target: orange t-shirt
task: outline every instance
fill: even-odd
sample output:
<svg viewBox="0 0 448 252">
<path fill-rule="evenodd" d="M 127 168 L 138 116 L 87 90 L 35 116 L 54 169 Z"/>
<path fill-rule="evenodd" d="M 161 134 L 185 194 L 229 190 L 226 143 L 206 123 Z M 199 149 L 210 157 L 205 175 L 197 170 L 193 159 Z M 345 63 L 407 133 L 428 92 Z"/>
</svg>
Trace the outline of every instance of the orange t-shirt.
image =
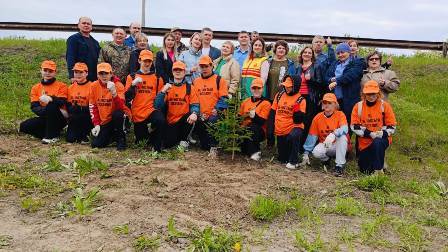
<svg viewBox="0 0 448 252">
<path fill-rule="evenodd" d="M 318 136 L 320 143 L 324 142 L 327 136 L 335 130 L 345 125 L 348 127 L 347 122 L 345 115 L 342 111 L 336 111 L 329 117 L 325 116 L 324 112 L 321 112 L 316 115 L 312 121 L 309 132 L 310 135 Z"/>
<path fill-rule="evenodd" d="M 197 78 L 193 81 L 192 89 L 195 89 L 199 99 L 200 109 L 200 113 L 209 116 L 214 108 L 220 97 L 228 95 L 228 88 L 227 81 L 221 78 L 218 91 L 217 86 L 216 79 L 218 75 L 214 74 L 206 79 L 201 77 Z"/>
<path fill-rule="evenodd" d="M 31 88 L 30 97 L 31 102 L 39 102 L 41 106 L 46 106 L 47 104 L 39 101 L 40 96 L 44 95 L 45 94 L 49 96 L 57 97 L 62 98 L 66 98 L 67 100 L 68 93 L 68 89 L 66 84 L 57 80 L 51 84 L 47 85 L 43 85 L 42 83 L 38 83 L 36 84 Z"/>
<path fill-rule="evenodd" d="M 351 120 L 351 124 L 354 125 L 358 124 L 365 127 L 370 131 L 377 131 L 382 130 L 382 126 L 396 126 L 397 122 L 392 108 L 389 103 L 383 101 L 384 111 L 384 122 L 383 119 L 383 115 L 381 111 L 381 102 L 382 101 L 378 100 L 375 105 L 370 107 L 366 105 L 366 101 L 362 102 L 362 110 L 361 117 L 358 116 L 358 104 L 355 105 L 352 111 Z M 373 141 L 373 139 L 369 137 L 358 137 L 359 146 L 359 150 L 362 150 L 368 147 Z M 393 143 L 392 142 L 392 137 L 388 136 L 389 144 Z"/>
<path fill-rule="evenodd" d="M 69 86 L 68 91 L 68 102 L 74 105 L 76 104 L 80 106 L 88 106 L 89 104 L 90 89 L 91 83 L 89 80 L 87 83 L 81 85 L 76 82 Z"/>
<path fill-rule="evenodd" d="M 301 95 L 300 93 L 297 93 L 291 96 L 290 96 L 285 93 L 284 92 L 277 104 L 277 96 L 281 93 L 277 93 L 275 97 L 272 105 L 272 109 L 276 110 L 275 121 L 275 135 L 282 136 L 289 134 L 293 128 L 304 128 L 304 123 L 295 124 L 293 120 L 293 109 L 298 100 Z M 304 98 L 299 105 L 299 110 L 304 113 L 306 112 L 306 101 Z"/>
<path fill-rule="evenodd" d="M 247 126 L 251 123 L 251 119 L 248 115 L 249 111 L 255 108 L 255 114 L 264 119 L 268 119 L 271 108 L 271 103 L 267 100 L 253 102 L 251 98 L 252 97 L 249 97 L 244 100 L 241 104 L 239 112 L 239 115 L 244 116 L 246 116 L 243 121 L 242 124 L 243 126 Z"/>
<path fill-rule="evenodd" d="M 190 104 L 199 104 L 199 99 L 195 89 L 191 89 L 189 95 L 187 95 L 187 84 L 182 84 L 184 85 L 177 86 L 173 84 L 171 88 L 168 91 L 165 96 L 165 101 L 168 107 L 167 112 L 167 120 L 168 124 L 173 124 L 177 122 L 181 117 L 190 112 Z"/>
<path fill-rule="evenodd" d="M 132 114 L 132 122 L 141 122 L 147 119 L 150 114 L 155 110 L 154 105 L 154 101 L 157 94 L 163 88 L 164 84 L 162 78 L 159 78 L 159 84 L 156 89 L 157 82 L 157 78 L 155 74 L 136 74 L 135 78 L 139 77 L 142 78 L 143 82 L 136 85 L 135 90 L 135 96 L 132 102 L 131 108 Z M 131 86 L 133 79 L 129 74 L 127 77 L 125 90 L 127 91 Z"/>
<path fill-rule="evenodd" d="M 89 104 L 97 107 L 99 115 L 100 121 L 100 125 L 104 125 L 110 122 L 112 118 L 112 113 L 117 109 L 115 106 L 112 95 L 107 88 L 105 84 L 101 84 L 99 80 L 91 83 L 91 88 L 89 100 Z M 124 101 L 125 98 L 124 93 L 124 87 L 121 82 L 115 82 L 116 92 L 117 90 L 117 96 Z"/>
</svg>

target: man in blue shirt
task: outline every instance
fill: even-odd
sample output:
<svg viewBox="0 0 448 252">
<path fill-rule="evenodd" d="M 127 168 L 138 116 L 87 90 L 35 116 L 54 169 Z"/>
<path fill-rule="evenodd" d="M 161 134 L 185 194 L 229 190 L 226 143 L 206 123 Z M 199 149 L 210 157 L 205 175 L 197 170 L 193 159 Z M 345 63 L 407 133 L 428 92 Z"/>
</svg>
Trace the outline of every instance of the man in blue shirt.
<svg viewBox="0 0 448 252">
<path fill-rule="evenodd" d="M 235 49 L 234 54 L 233 56 L 240 66 L 240 70 L 242 69 L 244 61 L 248 57 L 250 50 L 250 42 L 249 33 L 246 31 L 242 31 L 238 33 L 238 40 L 239 44 Z"/>
<path fill-rule="evenodd" d="M 138 22 L 132 22 L 129 27 L 130 35 L 125 39 L 124 44 L 130 48 L 131 50 L 135 48 L 136 39 L 135 38 L 138 33 L 140 33 L 142 28 L 140 23 Z"/>
<path fill-rule="evenodd" d="M 97 67 L 98 59 L 100 48 L 98 41 L 93 38 L 90 34 L 92 30 L 92 22 L 91 18 L 87 17 L 80 17 L 78 23 L 79 32 L 70 36 L 66 42 L 67 47 L 66 50 L 66 58 L 68 73 L 69 77 L 72 82 L 74 81 L 73 70 L 74 64 L 80 62 L 85 63 L 88 67 L 88 75 L 87 79 L 90 81 L 95 81 L 97 78 Z"/>
</svg>

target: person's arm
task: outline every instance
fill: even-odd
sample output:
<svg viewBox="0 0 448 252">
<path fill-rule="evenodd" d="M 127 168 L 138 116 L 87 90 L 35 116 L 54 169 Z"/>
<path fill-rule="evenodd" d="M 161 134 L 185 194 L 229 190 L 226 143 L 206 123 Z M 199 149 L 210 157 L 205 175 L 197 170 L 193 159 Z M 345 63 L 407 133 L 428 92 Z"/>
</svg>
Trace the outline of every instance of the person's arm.
<svg viewBox="0 0 448 252">
<path fill-rule="evenodd" d="M 138 71 L 138 55 L 136 53 L 132 52 L 131 52 L 129 60 L 129 73 L 132 74 L 130 75 L 135 74 L 136 71 Z"/>
<path fill-rule="evenodd" d="M 394 134 L 396 129 L 397 122 L 392 108 L 389 103 L 384 103 L 384 121 L 383 132 L 387 133 L 387 136 L 390 136 Z"/>
<path fill-rule="evenodd" d="M 308 135 L 305 142 L 303 146 L 304 150 L 304 154 L 308 154 L 312 152 L 316 143 L 318 139 L 318 136 L 310 134 L 308 134 Z"/>
<path fill-rule="evenodd" d="M 358 115 L 358 103 L 356 103 L 356 104 L 353 108 L 351 115 L 351 123 L 350 127 L 351 129 L 357 136 L 362 137 L 369 137 L 371 132 L 370 131 L 366 129 L 366 127 L 362 125 L 361 120 L 361 119 Z"/>
<path fill-rule="evenodd" d="M 73 70 L 72 70 L 76 62 L 75 61 L 75 56 L 77 53 L 77 44 L 75 38 L 72 36 L 68 38 L 66 42 L 66 57 L 67 67 L 69 79 L 71 79 L 74 77 L 73 72 Z"/>
<path fill-rule="evenodd" d="M 270 103 L 266 100 L 262 102 L 261 103 L 258 107 L 259 108 L 260 108 L 258 112 L 256 111 L 254 118 L 252 118 L 252 123 L 256 124 L 260 126 L 263 126 L 266 122 L 269 117 L 270 112 L 271 108 Z"/>
<path fill-rule="evenodd" d="M 337 60 L 336 57 L 336 55 L 333 47 L 332 44 L 327 44 L 327 62 L 328 60 L 327 64 L 330 65 Z"/>
<path fill-rule="evenodd" d="M 158 110 L 163 110 L 165 107 L 165 101 L 166 93 L 164 92 L 159 92 L 156 97 L 154 103 L 154 108 Z"/>
<path fill-rule="evenodd" d="M 218 91 L 219 99 L 215 106 L 215 109 L 220 111 L 228 108 L 227 97 L 228 99 L 228 88 L 227 81 L 223 78 L 221 78 L 220 81 L 220 86 Z"/>
<path fill-rule="evenodd" d="M 168 74 L 166 72 L 165 74 L 165 69 L 164 62 L 165 64 L 163 57 L 163 52 L 159 51 L 156 55 L 155 68 L 157 75 L 158 76 L 164 79 L 164 81 L 169 81 L 169 78 L 167 78 Z"/>
<path fill-rule="evenodd" d="M 261 66 L 260 73 L 260 77 L 263 81 L 263 82 L 265 85 L 268 77 L 270 65 L 268 61 L 263 61 L 262 65 Z"/>
<path fill-rule="evenodd" d="M 386 93 L 391 93 L 396 92 L 399 88 L 400 84 L 400 80 L 397 77 L 395 72 L 387 69 L 384 75 L 386 76 L 384 85 L 381 87 L 388 92 Z"/>
<path fill-rule="evenodd" d="M 43 106 L 41 106 L 39 101 L 33 101 L 35 102 L 31 102 L 31 108 L 32 112 L 36 114 L 38 116 L 44 116 L 46 113 L 46 108 Z"/>
<path fill-rule="evenodd" d="M 89 110 L 91 118 L 91 120 L 94 126 L 100 125 L 101 123 L 101 121 L 98 107 L 96 103 L 97 102 L 94 94 L 91 93 L 89 99 Z"/>
<path fill-rule="evenodd" d="M 306 100 L 304 99 L 299 103 L 296 102 L 293 107 L 293 120 L 294 124 L 299 124 L 304 123 L 305 118 L 306 104 Z"/>
<path fill-rule="evenodd" d="M 237 61 L 236 60 L 232 60 L 232 63 L 229 70 L 230 70 L 230 74 L 231 76 L 229 88 L 229 93 L 234 94 L 235 94 L 239 86 L 239 84 L 241 77 L 240 67 Z"/>
</svg>

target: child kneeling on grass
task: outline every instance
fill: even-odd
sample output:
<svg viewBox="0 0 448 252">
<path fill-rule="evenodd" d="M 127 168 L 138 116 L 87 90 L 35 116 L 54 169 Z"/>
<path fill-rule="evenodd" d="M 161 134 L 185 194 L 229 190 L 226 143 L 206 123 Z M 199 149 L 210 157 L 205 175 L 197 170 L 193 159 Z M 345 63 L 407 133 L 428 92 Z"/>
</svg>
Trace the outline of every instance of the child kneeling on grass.
<svg viewBox="0 0 448 252">
<path fill-rule="evenodd" d="M 358 102 L 353 108 L 351 116 L 351 130 L 357 135 L 358 141 L 358 165 L 361 171 L 368 174 L 375 173 L 383 173 L 385 154 L 386 150 L 392 142 L 392 136 L 395 132 L 397 122 L 394 113 L 390 104 L 382 99 L 382 95 L 378 82 L 371 80 L 364 84 L 363 90 L 361 95 L 362 101 Z"/>
<path fill-rule="evenodd" d="M 67 92 L 68 92 L 67 85 L 64 83 L 56 80 L 56 63 L 50 60 L 44 60 L 41 65 L 41 72 L 42 80 L 33 86 L 30 93 L 31 109 L 37 116 L 23 121 L 20 125 L 19 132 L 26 133 L 38 138 L 42 139 L 42 143 L 47 144 L 58 142 L 61 131 L 66 126 L 68 114 L 66 110 Z"/>
<path fill-rule="evenodd" d="M 336 166 L 335 169 L 335 176 L 342 176 L 345 163 L 346 165 L 346 156 L 348 141 L 347 135 L 348 131 L 347 121 L 344 113 L 338 110 L 339 107 L 336 96 L 332 93 L 328 93 L 323 96 L 322 105 L 323 112 L 317 114 L 312 121 L 311 125 L 304 147 L 304 151 L 301 166 L 308 164 L 310 164 L 309 157 L 309 153 L 312 153 L 314 157 L 324 162 L 325 169 L 329 164 L 330 158 L 335 157 Z"/>
</svg>

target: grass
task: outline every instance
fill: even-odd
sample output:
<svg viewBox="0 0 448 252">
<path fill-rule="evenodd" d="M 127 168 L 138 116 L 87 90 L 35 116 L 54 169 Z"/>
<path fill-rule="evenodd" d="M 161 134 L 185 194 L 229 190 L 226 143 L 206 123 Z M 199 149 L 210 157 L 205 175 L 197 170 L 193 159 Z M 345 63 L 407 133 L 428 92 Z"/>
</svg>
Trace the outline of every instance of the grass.
<svg viewBox="0 0 448 252">
<path fill-rule="evenodd" d="M 37 198 L 34 198 L 30 196 L 26 197 L 21 200 L 21 208 L 27 212 L 31 212 L 30 213 L 38 211 L 43 205 L 44 207 L 44 203 L 41 199 Z"/>
<path fill-rule="evenodd" d="M 113 230 L 113 232 L 119 235 L 128 235 L 129 233 L 129 225 L 127 224 L 121 224 L 123 225 L 118 225 L 114 226 L 112 230 Z"/>
<path fill-rule="evenodd" d="M 341 215 L 350 216 L 360 216 L 365 210 L 363 206 L 359 201 L 352 197 L 342 198 L 337 197 L 336 200 L 334 207 L 328 210 L 332 213 L 333 213 Z"/>
<path fill-rule="evenodd" d="M 365 191 L 369 191 L 380 190 L 385 192 L 389 192 L 393 190 L 393 186 L 390 177 L 383 175 L 373 175 L 369 176 L 366 176 L 362 177 L 356 181 L 355 182 L 356 187 L 361 190 Z"/>
<path fill-rule="evenodd" d="M 324 250 L 325 246 L 325 245 L 319 234 L 316 237 L 313 241 L 309 241 L 306 237 L 305 233 L 302 231 L 296 231 L 294 234 L 295 242 L 295 246 L 309 252 L 316 252 Z"/>
<path fill-rule="evenodd" d="M 73 168 L 77 171 L 80 178 L 85 176 L 86 175 L 96 171 L 100 171 L 101 173 L 101 178 L 109 177 L 110 176 L 107 172 L 110 166 L 101 161 L 89 156 L 86 157 L 79 157 L 75 159 L 72 165 Z"/>
<path fill-rule="evenodd" d="M 52 147 L 48 155 L 48 159 L 46 163 L 43 168 L 47 171 L 54 172 L 62 171 L 65 167 L 60 161 L 59 158 L 61 154 L 59 149 L 55 147 Z"/>
<path fill-rule="evenodd" d="M 196 229 L 192 231 L 191 238 L 191 243 L 187 250 L 187 251 L 192 252 L 207 252 L 230 251 L 240 251 L 241 249 L 242 236 L 238 233 L 225 231 L 226 230 L 215 230 L 211 227 L 207 227 L 202 230 Z"/>
<path fill-rule="evenodd" d="M 134 240 L 133 246 L 136 251 L 153 251 L 157 250 L 158 247 L 160 247 L 160 237 L 158 236 L 149 237 L 145 235 L 141 235 Z"/>
<path fill-rule="evenodd" d="M 95 211 L 95 208 L 98 201 L 99 193 L 99 189 L 97 188 L 93 188 L 89 191 L 86 194 L 82 188 L 77 188 L 73 197 L 72 201 L 71 201 L 73 209 L 70 213 L 70 215 L 78 215 L 79 217 L 83 217 L 87 215 L 89 215 Z"/>
<path fill-rule="evenodd" d="M 266 221 L 272 221 L 273 219 L 286 213 L 288 207 L 286 202 L 279 200 L 269 196 L 258 195 L 253 199 L 251 200 L 250 207 L 250 212 L 253 218 L 257 220 Z"/>
</svg>

